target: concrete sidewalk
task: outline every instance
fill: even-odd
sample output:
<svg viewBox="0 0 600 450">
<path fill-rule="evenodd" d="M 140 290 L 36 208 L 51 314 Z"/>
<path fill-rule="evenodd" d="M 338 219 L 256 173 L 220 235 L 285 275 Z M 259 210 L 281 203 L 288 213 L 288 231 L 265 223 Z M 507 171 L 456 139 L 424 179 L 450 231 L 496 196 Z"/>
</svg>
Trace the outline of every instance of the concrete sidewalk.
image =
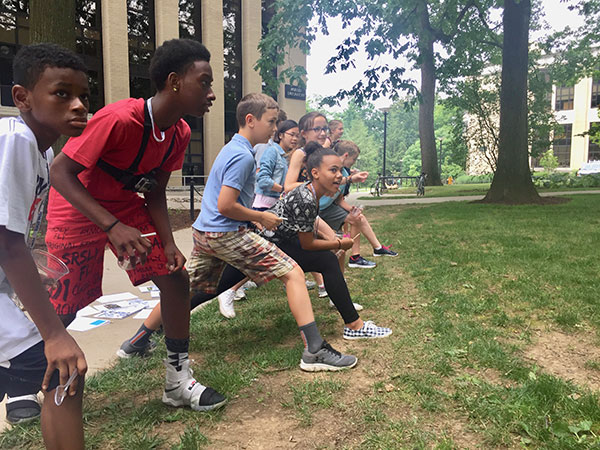
<svg viewBox="0 0 600 450">
<path fill-rule="evenodd" d="M 130 317 L 120 320 L 113 320 L 108 324 L 86 332 L 70 332 L 84 352 L 88 365 L 88 376 L 99 370 L 107 368 L 117 359 L 116 352 L 124 340 L 130 337 L 144 321 Z M 116 259 L 110 250 L 105 253 L 103 285 L 103 294 L 111 294 L 123 292 L 130 292 L 146 300 L 151 300 L 149 292 L 142 294 L 137 287 L 133 287 L 125 271 L 118 267 Z M 186 257 L 190 255 L 193 246 L 191 229 L 187 228 L 174 233 L 175 240 L 180 250 Z M 8 425 L 5 421 L 5 400 L 0 405 L 0 432 Z"/>
<path fill-rule="evenodd" d="M 345 198 L 351 205 L 362 204 L 365 206 L 384 206 L 397 205 L 420 204 L 427 204 L 451 202 L 464 201 L 474 201 L 483 199 L 485 195 L 458 196 L 448 197 L 416 197 L 416 195 L 409 198 L 402 196 L 404 198 L 384 198 L 380 199 L 366 200 L 358 200 L 359 197 L 369 197 L 369 192 L 352 192 Z M 538 194 L 543 197 L 561 196 L 587 194 L 600 194 L 600 190 L 583 190 L 579 191 L 568 191 L 546 192 Z M 389 194 L 390 197 L 395 195 Z"/>
</svg>

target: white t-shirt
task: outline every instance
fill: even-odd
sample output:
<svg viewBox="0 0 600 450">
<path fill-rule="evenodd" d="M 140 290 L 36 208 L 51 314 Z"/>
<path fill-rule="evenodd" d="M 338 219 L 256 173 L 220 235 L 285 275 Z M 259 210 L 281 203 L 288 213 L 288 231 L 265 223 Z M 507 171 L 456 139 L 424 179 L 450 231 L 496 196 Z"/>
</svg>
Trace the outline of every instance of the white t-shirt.
<svg viewBox="0 0 600 450">
<path fill-rule="evenodd" d="M 36 231 L 43 211 L 43 205 L 49 189 L 49 168 L 53 155 L 52 149 L 48 149 L 43 156 L 39 150 L 36 139 L 32 131 L 20 117 L 0 118 L 0 224 L 11 231 L 22 234 L 28 245 L 32 247 L 35 237 L 29 235 Z M 35 325 L 17 306 L 10 297 L 12 290 L 1 267 L 0 270 L 0 366 L 7 366 L 7 361 L 41 341 L 41 337 Z"/>
</svg>

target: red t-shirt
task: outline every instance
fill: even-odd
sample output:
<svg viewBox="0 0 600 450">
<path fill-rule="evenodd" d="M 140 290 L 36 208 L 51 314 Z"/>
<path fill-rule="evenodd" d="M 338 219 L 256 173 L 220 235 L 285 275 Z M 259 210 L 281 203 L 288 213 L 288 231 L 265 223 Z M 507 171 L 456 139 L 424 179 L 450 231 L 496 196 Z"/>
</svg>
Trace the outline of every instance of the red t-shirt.
<svg viewBox="0 0 600 450">
<path fill-rule="evenodd" d="M 137 154 L 142 140 L 144 121 L 144 99 L 129 98 L 105 106 L 92 117 L 81 136 L 69 139 L 61 152 L 87 168 L 78 175 L 79 179 L 93 197 L 104 207 L 110 211 L 118 210 L 128 206 L 144 203 L 144 199 L 135 192 L 123 189 L 123 184 L 117 181 L 110 175 L 95 165 L 100 158 L 114 166 L 125 170 L 131 165 Z M 190 128 L 184 120 L 180 119 L 176 124 L 165 131 L 165 139 L 161 142 L 157 142 L 151 133 L 137 173 L 147 173 L 159 166 L 170 145 L 174 133 L 176 133 L 174 147 L 169 157 L 161 167 L 162 171 L 170 172 L 181 169 L 185 153 L 191 134 Z M 85 217 L 56 191 L 53 187 L 50 192 L 47 218 L 50 227 L 68 223 L 88 221 Z"/>
</svg>

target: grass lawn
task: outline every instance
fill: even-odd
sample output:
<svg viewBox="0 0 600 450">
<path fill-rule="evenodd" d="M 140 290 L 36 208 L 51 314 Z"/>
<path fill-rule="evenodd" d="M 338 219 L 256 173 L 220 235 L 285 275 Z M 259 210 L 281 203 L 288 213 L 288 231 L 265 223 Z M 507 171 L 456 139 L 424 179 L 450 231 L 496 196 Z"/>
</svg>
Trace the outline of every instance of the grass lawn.
<svg viewBox="0 0 600 450">
<path fill-rule="evenodd" d="M 480 183 L 478 184 L 458 184 L 438 186 L 427 186 L 425 189 L 425 197 L 443 197 L 460 196 L 485 195 L 489 189 L 491 183 Z M 392 189 L 388 190 L 384 197 L 376 197 L 369 194 L 359 197 L 359 200 L 372 200 L 384 198 L 386 199 L 405 198 L 408 196 L 416 197 L 416 187 L 405 187 L 398 189 Z M 555 188 L 551 189 L 541 188 L 537 188 L 538 192 L 576 191 L 579 190 L 600 190 L 597 188 L 571 188 Z"/>
<path fill-rule="evenodd" d="M 231 401 L 222 411 L 205 414 L 165 407 L 160 400 L 164 369 L 161 362 L 165 345 L 161 344 L 153 357 L 118 362 L 115 367 L 86 380 L 85 429 L 88 448 L 138 449 L 159 448 L 336 448 L 385 449 L 408 448 L 587 448 L 600 445 L 600 407 L 597 392 L 600 387 L 600 279 L 600 195 L 577 195 L 569 203 L 547 206 L 502 206 L 462 203 L 365 209 L 381 240 L 401 253 L 399 258 L 376 259 L 378 267 L 372 270 L 349 269 L 346 273 L 353 299 L 365 307 L 360 316 L 394 328 L 392 337 L 374 342 L 342 341 L 342 321 L 325 300 L 311 294 L 322 335 L 336 347 L 359 356 L 359 366 L 348 372 L 308 374 L 298 370 L 301 346 L 297 328 L 287 307 L 281 284 L 274 282 L 248 293 L 248 301 L 236 303 L 238 315 L 233 321 L 220 317 L 215 303 L 193 314 L 191 351 L 197 378 L 226 394 Z M 42 448 L 39 424 L 16 427 L 0 435 L 0 448 Z M 368 256 L 368 246 L 363 244 L 363 256 Z"/>
</svg>

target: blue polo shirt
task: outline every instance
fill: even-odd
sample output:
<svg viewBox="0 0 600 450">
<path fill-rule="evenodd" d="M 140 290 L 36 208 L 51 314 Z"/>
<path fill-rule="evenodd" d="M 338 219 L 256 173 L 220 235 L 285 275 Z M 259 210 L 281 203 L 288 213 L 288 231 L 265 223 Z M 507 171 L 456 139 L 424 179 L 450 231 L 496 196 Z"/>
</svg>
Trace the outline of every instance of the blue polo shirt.
<svg viewBox="0 0 600 450">
<path fill-rule="evenodd" d="M 218 210 L 217 203 L 222 186 L 228 186 L 241 192 L 237 200 L 244 207 L 251 208 L 254 196 L 255 176 L 256 168 L 253 149 L 249 141 L 239 134 L 235 134 L 229 143 L 224 146 L 218 155 L 212 167 L 204 190 L 200 213 L 193 225 L 196 230 L 210 232 L 220 232 L 237 231 L 240 226 L 246 226 L 247 222 L 237 221 L 222 215 Z"/>
</svg>

